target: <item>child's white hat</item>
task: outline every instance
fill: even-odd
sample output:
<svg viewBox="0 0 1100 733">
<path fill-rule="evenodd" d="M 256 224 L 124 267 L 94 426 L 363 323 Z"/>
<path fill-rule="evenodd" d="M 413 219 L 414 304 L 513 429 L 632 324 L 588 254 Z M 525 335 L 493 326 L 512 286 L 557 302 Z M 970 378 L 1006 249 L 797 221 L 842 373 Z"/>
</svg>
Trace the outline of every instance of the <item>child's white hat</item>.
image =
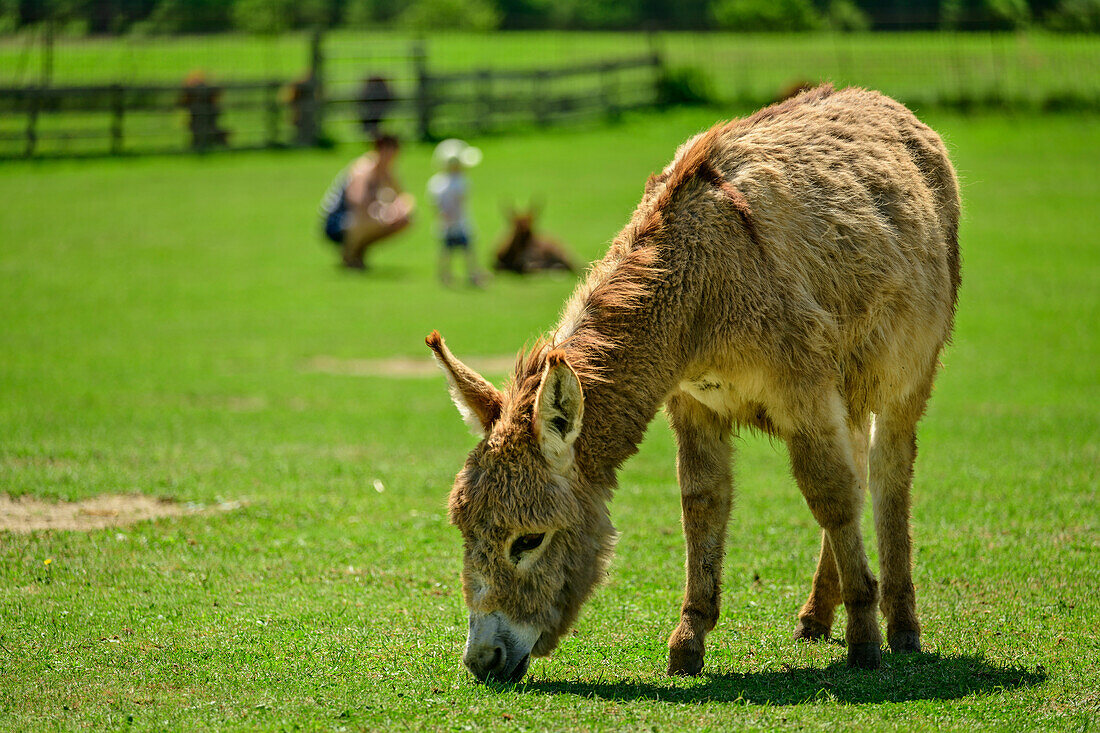
<svg viewBox="0 0 1100 733">
<path fill-rule="evenodd" d="M 453 138 L 444 140 L 437 145 L 433 154 L 433 160 L 436 166 L 441 169 L 446 169 L 457 163 L 466 168 L 476 167 L 482 161 L 482 153 L 479 148 L 468 145 L 465 141 Z"/>
</svg>

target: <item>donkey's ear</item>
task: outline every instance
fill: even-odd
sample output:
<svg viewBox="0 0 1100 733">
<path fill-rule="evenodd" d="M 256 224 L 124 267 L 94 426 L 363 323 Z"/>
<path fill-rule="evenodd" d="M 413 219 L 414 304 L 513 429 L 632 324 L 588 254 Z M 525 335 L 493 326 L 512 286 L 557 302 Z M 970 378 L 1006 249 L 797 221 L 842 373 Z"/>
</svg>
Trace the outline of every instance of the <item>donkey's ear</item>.
<svg viewBox="0 0 1100 733">
<path fill-rule="evenodd" d="M 580 433 L 583 414 L 583 395 L 579 378 L 567 361 L 563 351 L 555 350 L 548 355 L 547 364 L 535 399 L 533 428 L 541 449 L 552 467 L 563 471 L 572 460 L 572 446 Z"/>
<path fill-rule="evenodd" d="M 492 384 L 458 360 L 448 349 L 438 331 L 433 331 L 426 339 L 426 343 L 432 350 L 436 360 L 447 377 L 450 394 L 464 421 L 473 434 L 483 438 L 500 416 L 502 402 L 501 394 Z"/>
<path fill-rule="evenodd" d="M 544 207 L 544 198 L 540 195 L 533 195 L 528 205 L 527 214 L 534 220 L 540 216 Z"/>
</svg>

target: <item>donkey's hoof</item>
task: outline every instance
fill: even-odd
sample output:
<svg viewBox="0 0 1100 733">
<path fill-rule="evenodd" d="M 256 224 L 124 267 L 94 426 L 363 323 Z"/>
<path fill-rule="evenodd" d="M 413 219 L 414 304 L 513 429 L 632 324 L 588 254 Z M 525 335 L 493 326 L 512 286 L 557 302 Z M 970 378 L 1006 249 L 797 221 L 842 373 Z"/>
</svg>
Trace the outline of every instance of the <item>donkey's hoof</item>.
<svg viewBox="0 0 1100 733">
<path fill-rule="evenodd" d="M 677 649 L 670 649 L 668 673 L 671 676 L 695 676 L 699 674 L 703 667 L 703 654 L 689 650 Z"/>
<path fill-rule="evenodd" d="M 881 652 L 880 645 L 875 642 L 863 642 L 848 646 L 847 663 L 849 667 L 861 669 L 878 669 L 881 663 Z"/>
<path fill-rule="evenodd" d="M 803 640 L 810 641 L 814 641 L 829 638 L 830 627 L 809 618 L 805 618 L 799 620 L 793 635 L 795 641 Z"/>
<path fill-rule="evenodd" d="M 920 635 L 918 631 L 899 631 L 888 635 L 888 639 L 890 648 L 894 653 L 913 653 L 921 651 L 920 642 Z"/>
</svg>

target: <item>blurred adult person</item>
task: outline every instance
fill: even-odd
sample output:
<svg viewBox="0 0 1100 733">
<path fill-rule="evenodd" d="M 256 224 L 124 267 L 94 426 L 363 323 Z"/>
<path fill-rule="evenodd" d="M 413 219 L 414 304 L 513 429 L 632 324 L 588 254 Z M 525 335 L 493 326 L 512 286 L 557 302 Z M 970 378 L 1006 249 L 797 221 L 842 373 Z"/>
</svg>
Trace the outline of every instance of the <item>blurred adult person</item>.
<svg viewBox="0 0 1100 733">
<path fill-rule="evenodd" d="M 366 268 L 365 255 L 370 247 L 400 231 L 409 225 L 415 204 L 413 197 L 404 191 L 395 174 L 395 162 L 400 150 L 399 140 L 393 135 L 383 134 L 374 140 L 374 150 L 354 159 L 337 177 L 323 199 L 321 208 L 325 236 L 341 248 L 341 262 L 346 268 L 362 270 Z"/>
<path fill-rule="evenodd" d="M 376 138 L 380 133 L 380 126 L 387 116 L 395 100 L 395 97 L 388 83 L 382 76 L 371 76 L 363 80 L 357 98 L 357 113 L 360 124 L 365 134 L 370 138 Z"/>
<path fill-rule="evenodd" d="M 224 147 L 228 145 L 228 131 L 220 126 L 221 102 L 222 88 L 209 84 L 203 71 L 193 71 L 185 78 L 179 102 L 188 112 L 188 125 L 191 136 L 191 149 L 202 151 L 217 146 Z"/>
</svg>

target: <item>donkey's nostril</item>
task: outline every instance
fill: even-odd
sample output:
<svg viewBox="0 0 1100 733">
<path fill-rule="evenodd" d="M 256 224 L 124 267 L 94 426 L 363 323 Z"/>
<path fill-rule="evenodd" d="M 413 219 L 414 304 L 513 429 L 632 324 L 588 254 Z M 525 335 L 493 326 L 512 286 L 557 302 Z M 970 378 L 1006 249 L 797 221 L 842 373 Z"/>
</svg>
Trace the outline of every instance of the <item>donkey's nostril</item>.
<svg viewBox="0 0 1100 733">
<path fill-rule="evenodd" d="M 469 648 L 464 656 L 464 661 L 468 667 L 480 680 L 484 681 L 490 677 L 500 676 L 504 673 L 507 663 L 507 650 L 502 644 L 496 643 L 491 646 L 485 645 L 475 648 Z"/>
</svg>

